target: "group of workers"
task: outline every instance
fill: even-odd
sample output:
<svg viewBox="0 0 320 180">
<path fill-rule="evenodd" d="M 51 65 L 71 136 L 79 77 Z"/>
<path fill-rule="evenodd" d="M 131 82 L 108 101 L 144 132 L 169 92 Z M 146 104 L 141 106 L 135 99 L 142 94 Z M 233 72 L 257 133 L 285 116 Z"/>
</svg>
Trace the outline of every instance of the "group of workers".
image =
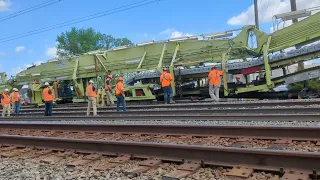
<svg viewBox="0 0 320 180">
<path fill-rule="evenodd" d="M 162 86 L 164 93 L 164 99 L 166 104 L 169 103 L 175 103 L 173 100 L 172 82 L 173 80 L 172 75 L 169 73 L 167 68 L 163 68 L 163 72 L 160 77 L 161 86 Z M 118 77 L 118 81 L 115 87 L 115 93 L 117 101 L 117 106 L 116 110 L 120 112 L 120 105 L 122 105 L 122 111 L 126 112 L 126 106 L 125 95 L 124 90 L 123 77 Z M 88 103 L 87 112 L 87 116 L 89 116 L 91 107 L 93 108 L 93 115 L 96 116 L 97 114 L 97 109 L 96 100 L 97 94 L 92 80 L 89 80 L 89 85 L 86 90 L 86 96 L 87 94 L 89 100 Z M 112 94 L 112 89 L 110 83 L 112 79 L 112 75 L 107 75 L 106 77 L 105 88 L 107 103 L 107 105 L 114 105 Z"/>
<path fill-rule="evenodd" d="M 9 95 L 8 89 L 5 89 L 5 92 L 2 94 L 1 101 L 3 107 L 2 116 L 4 116 L 6 112 L 10 117 L 10 111 L 17 113 L 21 112 L 20 111 L 20 97 L 18 89 L 14 88 L 12 93 Z M 220 81 L 224 71 L 217 70 L 216 66 L 213 66 L 210 71 L 208 75 L 209 83 L 209 93 L 212 100 L 218 102 L 219 100 L 219 94 L 221 83 Z M 163 72 L 160 77 L 160 81 L 163 91 L 165 104 L 172 104 L 176 102 L 173 99 L 173 94 L 172 85 L 173 79 L 172 75 L 168 72 L 168 68 L 163 68 Z M 92 80 L 90 80 L 87 88 L 86 89 L 86 94 L 88 98 L 87 116 L 89 116 L 92 107 L 94 116 L 98 115 L 97 114 L 97 91 Z M 124 90 L 123 77 L 118 77 L 118 81 L 115 87 L 115 91 L 117 102 L 117 106 L 116 110 L 120 112 L 120 103 L 122 106 L 122 111 L 126 111 L 126 107 L 125 96 Z M 43 90 L 43 98 L 45 105 L 45 116 L 52 116 L 53 100 L 54 100 L 51 89 L 49 87 L 49 83 L 45 81 L 45 86 Z M 110 83 L 112 79 L 112 75 L 106 75 L 105 90 L 107 102 L 107 105 L 114 105 L 112 90 Z M 241 84 L 240 78 L 238 75 L 236 78 L 237 81 L 236 84 Z M 12 110 L 10 106 L 10 105 L 12 105 Z"/>
<path fill-rule="evenodd" d="M 16 113 L 17 115 L 20 111 L 20 98 L 19 91 L 17 88 L 13 88 L 13 90 L 11 94 L 9 94 L 9 90 L 7 89 L 5 89 L 1 96 L 1 104 L 3 108 L 2 113 L 2 117 L 5 117 L 5 115 L 10 116 L 10 115 Z"/>
<path fill-rule="evenodd" d="M 96 89 L 93 84 L 95 83 L 91 80 L 89 81 L 89 85 L 86 89 L 86 95 L 88 96 L 88 100 L 87 115 L 88 117 L 90 114 L 90 110 L 92 106 L 93 110 L 93 115 L 96 116 L 97 114 L 97 107 L 96 100 L 97 102 L 96 96 L 97 98 L 97 93 Z M 126 108 L 125 95 L 124 90 L 123 77 L 118 77 L 118 81 L 115 88 L 115 92 L 117 100 L 117 106 L 116 110 L 119 111 L 120 111 L 120 103 L 122 106 L 122 111 L 126 112 Z M 107 105 L 112 105 L 114 104 L 112 94 L 112 89 L 110 83 L 110 82 L 112 79 L 112 75 L 107 75 L 105 84 L 105 88 L 107 103 Z"/>
</svg>

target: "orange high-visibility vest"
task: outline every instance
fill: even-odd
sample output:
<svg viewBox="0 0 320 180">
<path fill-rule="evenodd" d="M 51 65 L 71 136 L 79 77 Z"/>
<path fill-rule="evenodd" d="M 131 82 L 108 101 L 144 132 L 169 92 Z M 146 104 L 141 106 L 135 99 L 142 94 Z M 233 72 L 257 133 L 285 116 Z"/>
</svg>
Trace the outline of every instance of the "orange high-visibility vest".
<svg viewBox="0 0 320 180">
<path fill-rule="evenodd" d="M 171 82 L 173 79 L 170 73 L 164 72 L 163 72 L 160 77 L 160 80 L 162 87 L 166 87 L 171 85 Z"/>
<path fill-rule="evenodd" d="M 93 91 L 93 87 L 91 83 L 86 89 L 86 95 L 89 97 L 96 97 L 97 95 L 95 91 Z"/>
<path fill-rule="evenodd" d="M 4 93 L 2 94 L 3 98 L 1 102 L 3 105 L 6 104 L 10 104 L 11 103 L 10 96 Z"/>
<path fill-rule="evenodd" d="M 120 95 L 120 94 L 124 93 L 124 86 L 122 82 L 118 82 L 116 85 L 116 95 Z"/>
<path fill-rule="evenodd" d="M 20 92 L 14 92 L 13 98 L 14 100 L 14 102 L 20 102 L 19 93 Z"/>
<path fill-rule="evenodd" d="M 44 101 L 46 102 L 53 101 L 53 97 L 50 93 L 49 95 L 49 89 L 50 91 L 49 87 L 48 87 L 44 89 L 43 92 Z"/>
<path fill-rule="evenodd" d="M 219 85 L 220 83 L 220 76 L 224 75 L 223 74 L 223 71 L 213 70 L 209 73 L 208 77 L 210 80 L 210 84 L 215 85 Z"/>
</svg>

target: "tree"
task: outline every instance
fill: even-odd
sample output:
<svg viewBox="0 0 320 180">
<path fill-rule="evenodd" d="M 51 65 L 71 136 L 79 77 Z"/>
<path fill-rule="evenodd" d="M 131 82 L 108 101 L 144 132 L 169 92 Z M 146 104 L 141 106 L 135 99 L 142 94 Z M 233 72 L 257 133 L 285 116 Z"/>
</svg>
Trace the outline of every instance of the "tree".
<svg viewBox="0 0 320 180">
<path fill-rule="evenodd" d="M 129 45 L 133 45 L 133 44 L 129 39 L 125 38 L 114 38 L 114 37 L 110 35 L 106 35 L 96 31 L 92 28 L 84 29 L 78 29 L 74 27 L 71 30 L 61 34 L 57 36 L 57 43 L 58 41 L 57 49 L 57 53 L 59 57 L 66 57 L 74 55 L 76 55 L 100 49 L 109 49 L 120 46 Z"/>
<path fill-rule="evenodd" d="M 125 38 L 114 38 L 113 36 L 109 35 L 107 35 L 103 34 L 102 38 L 105 44 L 105 48 L 107 49 L 111 49 L 116 47 L 128 45 L 133 45 L 133 44 L 129 39 Z"/>
<path fill-rule="evenodd" d="M 306 81 L 306 87 L 311 90 L 311 91 L 316 92 L 320 90 L 320 80 L 318 79 L 311 79 Z M 292 91 L 300 91 L 304 89 L 304 82 L 296 82 L 298 83 L 294 83 L 289 86 L 289 90 Z"/>
</svg>

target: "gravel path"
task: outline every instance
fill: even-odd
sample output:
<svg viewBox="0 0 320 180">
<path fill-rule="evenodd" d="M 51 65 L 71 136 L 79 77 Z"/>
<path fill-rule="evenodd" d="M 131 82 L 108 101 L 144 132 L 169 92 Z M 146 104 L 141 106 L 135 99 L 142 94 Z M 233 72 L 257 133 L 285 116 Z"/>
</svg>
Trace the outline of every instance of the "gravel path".
<svg viewBox="0 0 320 180">
<path fill-rule="evenodd" d="M 191 120 L 193 121 L 188 120 L 184 121 L 174 120 L 152 120 L 154 121 L 148 120 L 135 121 L 129 120 L 131 121 L 125 120 L 92 120 L 88 121 L 84 120 L 66 121 L 18 121 L 14 120 L 10 121 L 6 120 L 7 121 L 1 121 L 0 119 L 0 124 L 3 123 L 24 123 L 28 124 L 30 123 L 53 124 L 148 124 L 153 125 L 157 124 L 174 125 L 236 125 L 259 126 L 320 126 L 320 122 L 310 121 L 258 121 L 260 120 L 254 121 L 230 121 L 224 120 L 218 121 L 210 120 L 204 121 L 206 120 Z"/>
<path fill-rule="evenodd" d="M 165 163 L 158 167 L 145 173 L 140 174 L 136 177 L 128 175 L 127 177 L 124 172 L 138 165 L 139 160 L 133 160 L 117 166 L 109 171 L 96 171 L 88 165 L 84 166 L 78 166 L 74 168 L 71 168 L 65 165 L 69 161 L 81 158 L 81 155 L 75 154 L 55 164 L 47 164 L 42 162 L 37 159 L 24 159 L 15 157 L 13 158 L 0 158 L 0 179 L 13 180 L 21 180 L 19 179 L 28 180 L 76 180 L 127 180 L 131 179 L 136 180 L 161 180 L 163 175 L 165 175 L 173 171 L 179 165 Z M 231 169 L 226 169 L 219 167 L 221 168 L 202 168 L 194 174 L 181 180 L 199 180 L 197 179 L 206 180 L 238 180 L 239 178 L 225 176 L 224 174 Z M 278 180 L 277 175 L 270 174 L 262 172 L 263 173 L 255 173 L 247 180 Z"/>
</svg>

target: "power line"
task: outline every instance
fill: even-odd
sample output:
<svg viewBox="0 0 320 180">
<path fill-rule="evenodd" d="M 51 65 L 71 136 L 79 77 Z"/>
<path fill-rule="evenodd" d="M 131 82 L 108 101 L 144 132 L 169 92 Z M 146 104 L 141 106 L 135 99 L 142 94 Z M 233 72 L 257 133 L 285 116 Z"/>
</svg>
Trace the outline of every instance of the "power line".
<svg viewBox="0 0 320 180">
<path fill-rule="evenodd" d="M 49 26 L 35 30 L 30 31 L 25 33 L 20 33 L 22 34 L 15 35 L 0 39 L 0 43 L 6 42 L 37 34 L 48 31 L 63 27 L 70 25 L 75 24 L 82 22 L 87 21 L 101 17 L 117 13 L 132 9 L 150 4 L 155 3 L 159 1 L 164 1 L 162 0 L 151 0 L 153 1 L 147 0 L 143 0 L 141 1 L 122 6 L 112 9 L 102 12 L 86 16 L 76 19 L 57 24 L 55 25 Z"/>
<path fill-rule="evenodd" d="M 12 14 L 10 14 L 6 16 L 0 17 L 0 22 L 2 22 L 6 20 L 11 19 L 24 14 L 40 9 L 44 7 L 45 7 L 58 3 L 63 0 L 51 0 L 31 7 L 20 11 Z"/>
</svg>

